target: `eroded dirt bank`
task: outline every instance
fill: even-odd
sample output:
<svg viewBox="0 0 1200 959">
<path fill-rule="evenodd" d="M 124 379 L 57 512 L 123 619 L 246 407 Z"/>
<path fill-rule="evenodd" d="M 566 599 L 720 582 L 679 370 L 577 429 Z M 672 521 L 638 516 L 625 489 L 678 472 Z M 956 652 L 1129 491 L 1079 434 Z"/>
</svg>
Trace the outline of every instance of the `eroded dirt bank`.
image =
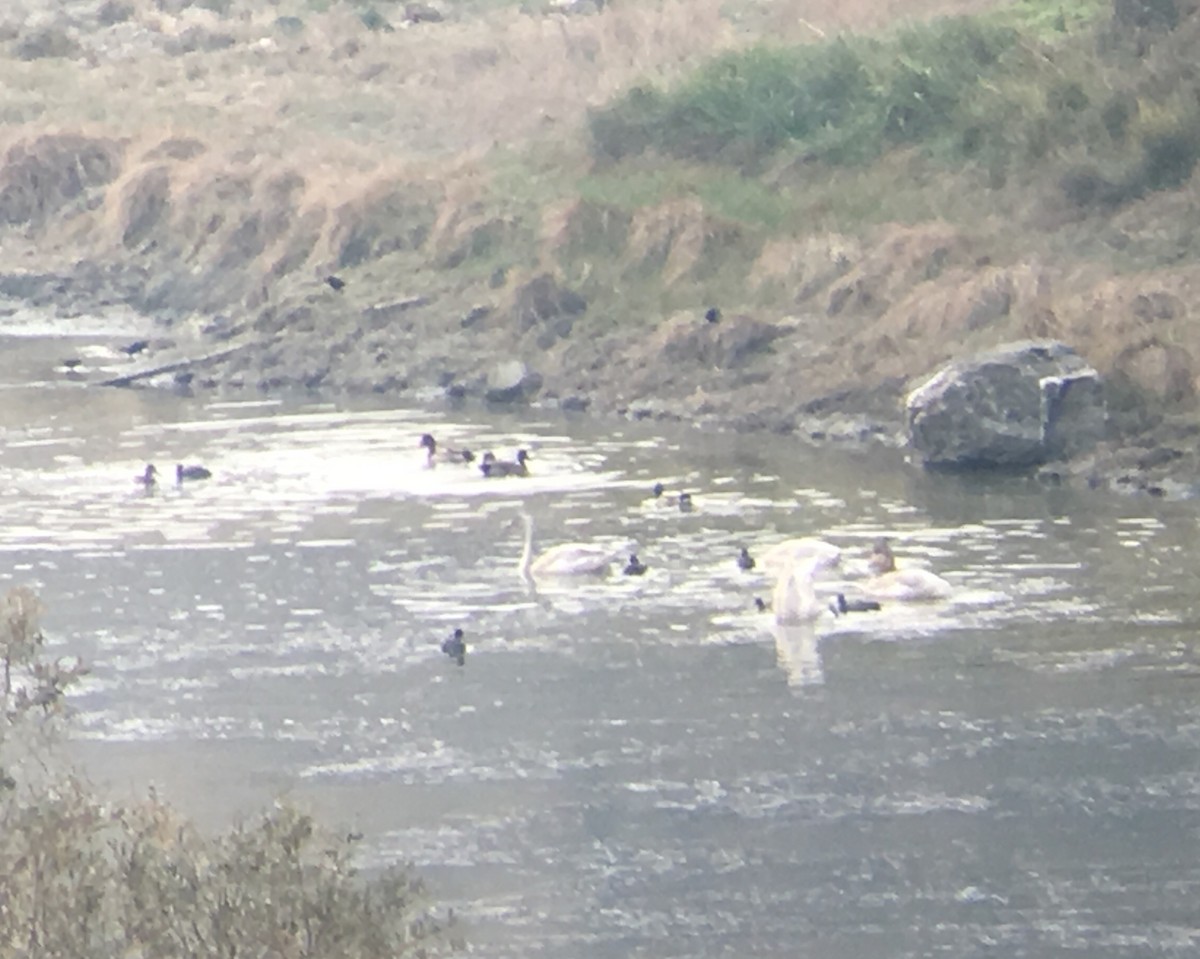
<svg viewBox="0 0 1200 959">
<path fill-rule="evenodd" d="M 750 270 L 755 282 L 785 287 L 792 307 L 784 313 L 721 303 L 615 322 L 609 304 L 564 282 L 556 255 L 601 227 L 630 269 L 659 271 L 666 279 L 706 268 L 721 235 L 702 209 L 677 204 L 630 218 L 580 201 L 533 225 L 496 219 L 434 180 L 384 179 L 335 191 L 300 168 L 259 161 L 254 155 L 220 156 L 200 140 L 174 137 L 148 142 L 81 134 L 41 134 L 11 144 L 0 165 L 0 218 L 8 225 L 0 292 L 70 314 L 126 303 L 152 319 L 155 333 L 131 364 L 131 385 L 185 385 L 194 389 L 302 389 L 383 393 L 404 401 L 468 398 L 554 405 L 609 414 L 679 418 L 725 426 L 838 439 L 893 438 L 906 388 L 947 358 L 1004 341 L 1034 336 L 1062 338 L 1109 377 L 1114 433 L 1112 447 L 1068 472 L 1089 482 L 1186 494 L 1196 467 L 1195 389 L 1200 331 L 1188 318 L 1197 277 L 1190 267 L 1115 278 L 1096 265 L 995 259 L 985 243 L 945 224 L 887 227 L 866 238 L 831 236 L 764 245 Z M 544 254 L 536 264 L 502 263 L 481 276 L 474 252 L 530 227 L 536 229 Z M 331 274 L 346 282 L 340 290 L 325 282 Z"/>
<path fill-rule="evenodd" d="M 148 318 L 149 346 L 130 359 L 130 385 L 239 390 L 303 389 L 380 393 L 405 403 L 457 399 L 550 405 L 602 414 L 661 417 L 835 440 L 894 439 L 906 389 L 947 359 L 1016 339 L 1054 336 L 1074 346 L 1107 377 L 1113 432 L 1109 447 L 1061 472 L 1068 480 L 1187 496 L 1200 469 L 1197 387 L 1200 328 L 1190 317 L 1200 270 L 1185 259 L 1159 268 L 1113 270 L 1112 260 L 1074 251 L 1054 233 L 1056 210 L 1038 212 L 1048 233 L 1025 245 L 996 224 L 931 221 L 873 227 L 854 236 L 799 230 L 784 238 L 763 235 L 687 196 L 637 207 L 585 198 L 561 183 L 587 170 L 575 131 L 585 111 L 635 75 L 685 69 L 695 58 L 776 31 L 781 39 L 887 18 L 883 8 L 842 6 L 818 22 L 750 3 L 732 20 L 718 3 L 663 3 L 661 7 L 605 6 L 601 15 L 548 19 L 515 11 L 436 24 L 441 33 L 371 30 L 347 7 L 303 19 L 246 1 L 219 15 L 196 6 L 131 1 L 53 11 L 12 29 L 1 64 L 11 97 L 0 149 L 0 294 L 70 315 L 126 304 Z M 1191 183 L 1076 227 L 1110 251 L 1163 246 L 1197 206 Z M 504 168 L 487 150 L 541 137 L 555 155 L 503 186 Z M 986 6 L 948 1 L 905 8 L 908 13 Z"/>
</svg>

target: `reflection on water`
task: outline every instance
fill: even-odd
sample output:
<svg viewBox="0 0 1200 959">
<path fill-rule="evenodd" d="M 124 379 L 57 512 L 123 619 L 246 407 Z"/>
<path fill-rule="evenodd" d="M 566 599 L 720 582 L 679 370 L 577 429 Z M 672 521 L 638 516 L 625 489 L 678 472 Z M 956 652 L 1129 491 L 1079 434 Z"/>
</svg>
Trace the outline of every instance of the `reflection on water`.
<svg viewBox="0 0 1200 959">
<path fill-rule="evenodd" d="M 985 483 L 912 473 L 892 453 L 805 447 L 772 437 L 661 430 L 635 425 L 276 402 L 212 402 L 128 391 L 90 391 L 46 377 L 44 386 L 5 389 L 0 462 L 0 579 L 34 585 L 47 601 L 55 654 L 85 656 L 95 670 L 77 697 L 80 750 L 99 776 L 123 788 L 152 780 L 192 811 L 243 809 L 283 793 L 365 833 L 364 863 L 413 859 L 466 918 L 483 956 L 676 956 L 1183 955 L 1195 950 L 1200 713 L 1196 703 L 1194 516 L 1186 504 L 1085 499 L 1010 479 Z M 785 538 L 819 534 L 845 551 L 844 569 L 817 582 L 823 597 L 856 591 L 856 569 L 878 534 L 891 536 L 899 560 L 932 569 L 955 585 L 954 598 L 780 628 L 752 602 L 771 593 L 770 578 L 735 562 L 741 545 L 756 553 Z M 648 572 L 543 584 L 532 594 L 516 572 L 522 541 L 519 507 L 536 516 L 539 546 L 578 540 L 636 549 Z M 422 470 L 418 438 L 429 430 L 445 445 L 532 453 L 532 478 L 488 481 L 466 466 Z M 175 487 L 173 463 L 204 462 L 214 480 Z M 452 628 L 463 628 L 469 649 L 460 669 L 439 648 Z M 652 496 L 657 481 L 696 498 L 689 514 Z M 148 495 L 132 478 L 154 461 L 169 480 Z"/>
</svg>

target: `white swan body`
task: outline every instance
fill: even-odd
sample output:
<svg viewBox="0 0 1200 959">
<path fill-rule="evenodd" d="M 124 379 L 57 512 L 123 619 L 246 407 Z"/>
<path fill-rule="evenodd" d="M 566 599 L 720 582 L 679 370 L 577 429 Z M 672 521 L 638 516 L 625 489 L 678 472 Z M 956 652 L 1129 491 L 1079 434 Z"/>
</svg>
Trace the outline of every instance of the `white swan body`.
<svg viewBox="0 0 1200 959">
<path fill-rule="evenodd" d="M 523 578 L 555 576 L 595 575 L 607 572 L 613 560 L 621 552 L 617 548 L 598 544 L 572 543 L 559 544 L 546 550 L 533 558 L 533 539 L 534 527 L 533 518 L 527 513 L 521 513 L 525 528 L 524 545 L 518 568 Z"/>
<path fill-rule="evenodd" d="M 819 572 L 833 564 L 827 559 L 810 557 L 797 562 L 787 563 L 777 579 L 773 594 L 772 606 L 776 623 L 782 625 L 791 625 L 813 621 L 825 611 L 826 606 L 817 598 L 813 582 Z"/>
<path fill-rule="evenodd" d="M 931 571 L 919 568 L 907 568 L 882 573 L 864 582 L 861 587 L 864 594 L 875 599 L 887 599 L 899 601 L 929 601 L 946 599 L 953 593 L 953 587 L 949 582 Z"/>
<path fill-rule="evenodd" d="M 953 593 L 953 587 L 949 582 L 931 571 L 919 568 L 897 569 L 888 539 L 881 537 L 875 543 L 868 565 L 875 575 L 862 585 L 862 592 L 872 598 L 902 601 L 929 601 L 946 599 Z"/>
<path fill-rule="evenodd" d="M 758 566 L 770 571 L 782 570 L 785 566 L 802 564 L 805 560 L 815 560 L 820 562 L 822 568 L 837 566 L 841 559 L 841 550 L 835 545 L 814 537 L 804 537 L 785 541 L 774 545 L 765 550 L 758 558 Z"/>
</svg>

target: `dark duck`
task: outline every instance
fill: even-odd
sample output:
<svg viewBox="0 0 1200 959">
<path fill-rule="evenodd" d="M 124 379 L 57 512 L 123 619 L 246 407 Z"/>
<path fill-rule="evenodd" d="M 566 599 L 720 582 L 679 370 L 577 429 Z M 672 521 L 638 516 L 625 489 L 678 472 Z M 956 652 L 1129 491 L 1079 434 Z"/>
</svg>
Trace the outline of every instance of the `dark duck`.
<svg viewBox="0 0 1200 959">
<path fill-rule="evenodd" d="M 211 471 L 205 467 L 200 465 L 191 465 L 177 464 L 176 469 L 176 480 L 177 484 L 181 484 L 186 481 L 197 480 L 205 480 L 212 477 Z"/>
<path fill-rule="evenodd" d="M 641 576 L 648 570 L 648 566 L 641 561 L 636 553 L 630 554 L 628 563 L 623 570 L 623 574 L 629 576 Z"/>
<path fill-rule="evenodd" d="M 835 602 L 831 604 L 831 608 L 835 615 L 841 615 L 856 612 L 868 612 L 881 610 L 881 604 L 875 600 L 857 598 L 848 600 L 843 593 L 838 593 Z"/>
<path fill-rule="evenodd" d="M 426 466 L 431 467 L 442 462 L 460 464 L 469 464 L 475 460 L 475 455 L 469 449 L 455 449 L 439 447 L 434 437 L 426 432 L 420 439 L 419 446 L 426 451 Z"/>
<path fill-rule="evenodd" d="M 460 628 L 456 628 L 451 635 L 444 640 L 441 645 L 442 652 L 455 661 L 457 665 L 461 666 L 465 664 L 466 645 L 464 635 L 464 631 Z"/>
<path fill-rule="evenodd" d="M 529 475 L 527 463 L 530 457 L 526 450 L 522 449 L 517 452 L 515 461 L 505 461 L 499 460 L 490 452 L 484 454 L 480 467 L 481 471 L 486 478 L 512 477 L 525 477 Z"/>
</svg>

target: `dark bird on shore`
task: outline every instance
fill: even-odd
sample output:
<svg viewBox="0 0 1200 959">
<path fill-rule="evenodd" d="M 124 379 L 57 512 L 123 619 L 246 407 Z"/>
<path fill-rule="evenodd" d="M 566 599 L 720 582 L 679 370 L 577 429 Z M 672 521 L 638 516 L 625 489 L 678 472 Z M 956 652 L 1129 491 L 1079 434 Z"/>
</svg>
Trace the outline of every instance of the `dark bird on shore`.
<svg viewBox="0 0 1200 959">
<path fill-rule="evenodd" d="M 522 449 L 517 452 L 515 462 L 497 460 L 493 453 L 488 452 L 483 455 L 480 468 L 485 478 L 512 477 L 525 477 L 529 475 L 527 463 L 530 457 L 526 450 Z"/>
<path fill-rule="evenodd" d="M 628 563 L 623 570 L 623 574 L 629 576 L 641 576 L 648 570 L 648 566 L 639 560 L 638 554 L 630 554 Z"/>
<path fill-rule="evenodd" d="M 715 324 L 719 322 L 722 316 L 720 308 L 715 307 L 710 307 L 705 314 L 706 321 L 711 324 Z"/>
<path fill-rule="evenodd" d="M 211 478 L 212 474 L 210 470 L 200 465 L 189 465 L 177 464 L 176 469 L 176 478 L 177 484 L 181 484 L 186 480 L 203 480 Z"/>
<path fill-rule="evenodd" d="M 838 593 L 835 603 L 831 604 L 831 608 L 835 615 L 840 615 L 855 612 L 868 612 L 881 610 L 881 604 L 877 601 L 866 599 L 854 599 L 848 600 L 843 593 Z"/>
<path fill-rule="evenodd" d="M 451 635 L 442 642 L 441 647 L 442 652 L 455 661 L 457 665 L 463 666 L 465 662 L 466 645 L 464 635 L 464 631 L 460 628 L 456 628 Z"/>
<path fill-rule="evenodd" d="M 754 569 L 756 564 L 754 559 L 750 554 L 747 548 L 743 546 L 737 558 L 737 564 L 739 568 L 745 571 L 749 571 Z"/>
<path fill-rule="evenodd" d="M 152 489 L 156 484 L 157 468 L 152 464 L 147 464 L 142 474 L 135 477 L 135 481 L 147 489 Z"/>
<path fill-rule="evenodd" d="M 767 602 L 760 597 L 755 597 L 754 602 L 756 608 L 759 613 L 767 612 L 769 608 Z"/>
<path fill-rule="evenodd" d="M 335 275 L 330 275 L 325 278 L 325 283 L 329 285 L 334 291 L 341 292 L 346 285 L 344 280 Z"/>
</svg>

